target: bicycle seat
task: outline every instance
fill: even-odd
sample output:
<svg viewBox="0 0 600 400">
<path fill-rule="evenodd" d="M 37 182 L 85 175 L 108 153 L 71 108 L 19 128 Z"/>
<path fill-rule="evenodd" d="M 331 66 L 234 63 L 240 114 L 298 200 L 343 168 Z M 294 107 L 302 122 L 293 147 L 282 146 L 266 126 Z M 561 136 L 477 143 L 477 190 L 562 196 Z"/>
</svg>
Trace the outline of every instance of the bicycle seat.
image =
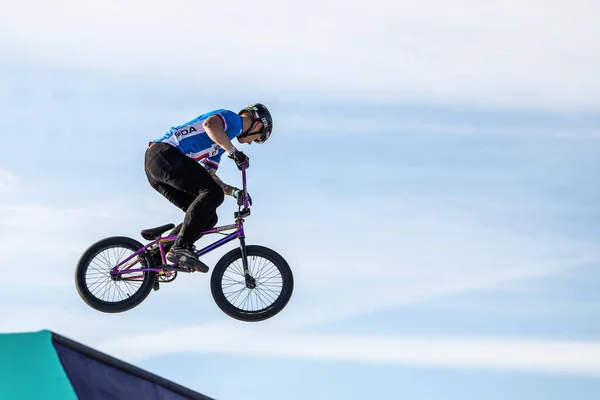
<svg viewBox="0 0 600 400">
<path fill-rule="evenodd" d="M 167 224 L 153 228 L 141 230 L 141 236 L 147 240 L 153 240 L 157 239 L 159 235 L 160 235 L 166 231 L 174 228 L 176 226 L 173 223 Z"/>
</svg>

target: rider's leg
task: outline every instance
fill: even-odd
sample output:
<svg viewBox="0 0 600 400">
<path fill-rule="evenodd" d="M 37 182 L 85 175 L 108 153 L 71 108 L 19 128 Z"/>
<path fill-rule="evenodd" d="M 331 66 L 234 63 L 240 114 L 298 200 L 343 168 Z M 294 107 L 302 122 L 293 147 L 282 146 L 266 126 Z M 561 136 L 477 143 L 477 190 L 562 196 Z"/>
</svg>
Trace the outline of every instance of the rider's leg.
<svg viewBox="0 0 600 400">
<path fill-rule="evenodd" d="M 187 259 L 193 264 L 200 263 L 193 253 L 191 247 L 202 231 L 215 219 L 217 207 L 224 201 L 224 194 L 222 190 L 212 177 L 202 166 L 173 147 L 166 145 L 158 144 L 147 150 L 145 170 L 151 185 L 168 199 L 179 207 L 184 208 L 183 198 L 190 198 L 182 193 L 195 196 L 194 200 L 186 207 L 186 214 L 176 241 L 170 253 L 171 258 Z"/>
<path fill-rule="evenodd" d="M 157 192 L 161 194 L 173 204 L 185 212 L 195 197 L 170 186 L 156 181 L 155 179 L 148 175 L 148 180 L 150 184 Z M 158 245 L 156 248 L 151 251 L 153 257 L 156 265 L 161 265 L 163 261 Z M 174 242 L 170 241 L 163 243 L 163 247 L 165 254 L 169 251 Z M 182 224 L 178 224 L 169 234 L 169 236 L 177 235 L 181 228 Z"/>
<path fill-rule="evenodd" d="M 215 187 L 208 191 L 204 191 L 196 197 L 186 212 L 178 237 L 176 244 L 185 243 L 192 244 L 200 238 L 202 231 L 208 228 L 216 218 L 216 213 L 217 207 L 224 201 L 224 195 L 222 189 L 215 183 Z"/>
<path fill-rule="evenodd" d="M 202 232 L 208 225 L 204 222 L 206 217 L 207 211 L 214 209 L 212 217 L 209 213 L 210 222 L 214 221 L 214 216 L 216 216 L 216 208 L 215 203 L 221 204 L 213 197 L 216 196 L 205 193 L 201 193 L 190 205 L 187 211 L 175 242 L 169 250 L 166 256 L 168 260 L 172 262 L 190 264 L 199 272 L 208 272 L 208 266 L 198 259 L 195 254 L 193 245 L 199 238 Z M 220 193 L 223 193 L 219 186 Z"/>
<path fill-rule="evenodd" d="M 210 229 L 215 227 L 218 221 L 218 217 L 216 213 L 215 214 L 209 223 L 204 229 Z M 183 223 L 181 223 L 175 227 L 169 234 L 169 236 L 178 235 L 183 225 Z M 198 235 L 198 237 L 193 241 L 195 242 L 200 239 L 203 235 Z M 184 212 L 187 211 L 187 206 L 185 210 L 184 208 Z M 191 205 L 191 200 L 190 203 Z"/>
<path fill-rule="evenodd" d="M 199 237 L 199 231 L 215 226 L 217 221 L 216 209 L 224 200 L 224 194 L 219 186 L 208 172 L 198 163 L 185 155 L 175 148 L 164 143 L 154 144 L 146 153 L 145 170 L 150 185 L 176 206 L 188 214 L 195 213 L 193 221 L 185 221 L 173 230 L 178 233 L 182 231 L 184 236 L 186 230 L 190 230 L 190 222 L 199 228 L 190 231 L 190 240 L 194 236 Z M 203 212 L 198 209 L 202 205 Z"/>
<path fill-rule="evenodd" d="M 151 178 L 149 178 L 150 185 L 176 206 L 186 212 L 190 205 L 195 199 L 195 197 L 172 187 L 168 185 L 159 183 Z M 153 252 L 153 257 L 154 255 L 156 265 L 162 264 L 162 258 L 158 246 Z M 210 229 L 216 226 L 219 217 L 215 214 L 205 229 Z M 168 235 L 170 236 L 177 235 L 180 233 L 183 223 L 179 223 Z M 163 244 L 163 248 L 166 254 L 170 250 L 174 242 L 170 241 Z M 194 243 L 204 235 L 198 235 L 193 242 Z"/>
<path fill-rule="evenodd" d="M 202 237 L 201 232 L 206 229 L 209 229 L 217 225 L 218 217 L 216 213 L 216 209 L 222 202 L 217 201 L 218 206 L 213 206 L 214 211 L 208 218 L 208 223 L 202 223 L 203 220 L 196 219 L 195 213 L 198 207 L 202 207 L 202 201 L 207 202 L 206 196 L 193 196 L 183 192 L 169 185 L 160 183 L 151 182 L 151 185 L 160 193 L 174 204 L 183 210 L 186 214 L 184 221 L 174 228 L 169 235 L 179 235 L 179 240 L 183 237 L 191 245 Z M 202 211 L 208 211 L 210 206 L 209 203 Z M 187 236 L 183 235 L 187 232 Z"/>
<path fill-rule="evenodd" d="M 194 201 L 195 197 L 172 186 L 149 178 L 150 185 L 158 192 L 161 194 L 174 205 L 182 210 L 186 212 L 188 207 Z"/>
</svg>

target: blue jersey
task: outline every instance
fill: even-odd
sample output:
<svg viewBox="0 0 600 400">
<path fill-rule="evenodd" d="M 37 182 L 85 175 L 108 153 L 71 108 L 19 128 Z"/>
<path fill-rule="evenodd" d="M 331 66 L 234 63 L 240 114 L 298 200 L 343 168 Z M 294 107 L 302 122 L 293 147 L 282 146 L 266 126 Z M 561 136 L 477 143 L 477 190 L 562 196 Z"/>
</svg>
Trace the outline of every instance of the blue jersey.
<svg viewBox="0 0 600 400">
<path fill-rule="evenodd" d="M 213 115 L 218 115 L 223 123 L 225 132 L 228 138 L 232 140 L 242 132 L 242 124 L 241 117 L 236 113 L 232 111 L 222 109 L 218 109 L 201 115 L 194 119 L 181 125 L 172 127 L 164 136 L 150 142 L 165 142 L 177 148 L 187 156 L 197 161 L 207 167 L 217 169 L 222 155 L 225 151 L 208 136 L 203 127 L 204 121 Z"/>
</svg>

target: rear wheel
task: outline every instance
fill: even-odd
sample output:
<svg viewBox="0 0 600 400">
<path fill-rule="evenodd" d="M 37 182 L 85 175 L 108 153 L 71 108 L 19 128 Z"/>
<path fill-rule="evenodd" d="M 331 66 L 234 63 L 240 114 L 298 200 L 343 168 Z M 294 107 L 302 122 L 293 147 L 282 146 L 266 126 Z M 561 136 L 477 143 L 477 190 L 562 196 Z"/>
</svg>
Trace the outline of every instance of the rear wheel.
<svg viewBox="0 0 600 400">
<path fill-rule="evenodd" d="M 241 250 L 237 248 L 225 254 L 214 267 L 211 278 L 211 290 L 213 298 L 219 308 L 226 314 L 235 319 L 248 322 L 253 322 L 265 320 L 276 315 L 286 306 L 290 299 L 293 291 L 294 283 L 292 271 L 283 257 L 276 252 L 266 247 L 249 244 L 246 248 L 249 272 L 255 283 L 248 285 L 244 276 Z"/>
<path fill-rule="evenodd" d="M 129 310 L 140 304 L 149 294 L 153 287 L 156 276 L 155 271 L 147 271 L 128 273 L 115 277 L 111 275 L 112 268 L 143 247 L 141 243 L 129 237 L 110 237 L 101 240 L 92 245 L 83 253 L 78 262 L 75 273 L 75 285 L 78 293 L 84 302 L 98 311 L 109 313 L 117 313 Z M 119 269 L 124 272 L 128 269 L 135 269 L 155 266 L 152 257 L 144 252 L 133 258 Z"/>
</svg>

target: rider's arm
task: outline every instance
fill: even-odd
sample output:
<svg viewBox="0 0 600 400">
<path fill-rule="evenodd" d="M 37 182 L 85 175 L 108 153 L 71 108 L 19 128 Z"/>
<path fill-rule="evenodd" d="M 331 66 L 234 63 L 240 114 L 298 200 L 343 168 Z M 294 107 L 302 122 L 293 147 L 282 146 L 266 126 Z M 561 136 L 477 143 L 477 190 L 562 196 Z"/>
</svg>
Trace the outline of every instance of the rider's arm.
<svg viewBox="0 0 600 400">
<path fill-rule="evenodd" d="M 231 141 L 224 131 L 224 126 L 222 121 L 220 117 L 216 115 L 212 115 L 204 121 L 203 125 L 204 129 L 209 137 L 223 149 L 228 152 L 234 147 Z"/>
<path fill-rule="evenodd" d="M 233 196 L 234 192 L 238 189 L 225 183 L 216 175 L 216 169 L 208 167 L 205 167 L 205 168 L 217 183 L 223 190 L 226 195 L 227 195 Z"/>
</svg>

